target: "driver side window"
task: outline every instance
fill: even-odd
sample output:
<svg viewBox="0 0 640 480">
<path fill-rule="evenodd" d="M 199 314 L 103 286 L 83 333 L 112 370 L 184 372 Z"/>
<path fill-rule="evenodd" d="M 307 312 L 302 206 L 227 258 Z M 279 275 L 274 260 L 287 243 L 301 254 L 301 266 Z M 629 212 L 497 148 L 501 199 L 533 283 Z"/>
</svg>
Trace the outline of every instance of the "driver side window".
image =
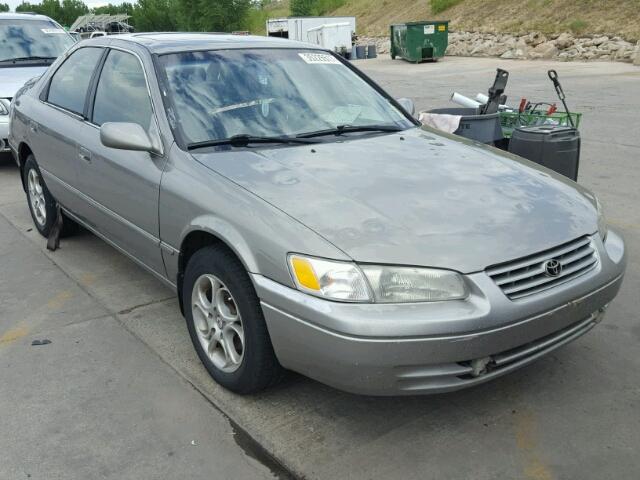
<svg viewBox="0 0 640 480">
<path fill-rule="evenodd" d="M 116 50 L 110 50 L 101 73 L 95 96 L 92 122 L 100 126 L 106 122 L 127 122 L 139 124 L 148 132 L 152 119 L 152 109 L 143 68 L 139 60 L 132 54 Z"/>
</svg>

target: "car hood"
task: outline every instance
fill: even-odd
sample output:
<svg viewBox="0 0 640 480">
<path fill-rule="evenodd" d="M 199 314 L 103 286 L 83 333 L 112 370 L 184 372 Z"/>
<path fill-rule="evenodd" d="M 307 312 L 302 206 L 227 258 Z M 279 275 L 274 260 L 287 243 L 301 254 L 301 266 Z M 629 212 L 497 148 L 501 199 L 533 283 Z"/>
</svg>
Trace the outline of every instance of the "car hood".
<svg viewBox="0 0 640 480">
<path fill-rule="evenodd" d="M 42 75 L 48 67 L 38 66 L 31 66 L 27 67 L 4 67 L 0 68 L 0 98 L 13 98 L 15 94 L 29 79 Z"/>
<path fill-rule="evenodd" d="M 453 269 L 465 273 L 483 270 L 488 266 L 532 254 L 597 231 L 597 216 L 594 197 L 585 189 L 557 174 L 526 160 L 471 142 L 425 129 L 414 129 L 406 132 L 307 146 L 195 154 L 196 159 L 278 208 L 316 232 L 358 262 L 428 266 Z"/>
</svg>

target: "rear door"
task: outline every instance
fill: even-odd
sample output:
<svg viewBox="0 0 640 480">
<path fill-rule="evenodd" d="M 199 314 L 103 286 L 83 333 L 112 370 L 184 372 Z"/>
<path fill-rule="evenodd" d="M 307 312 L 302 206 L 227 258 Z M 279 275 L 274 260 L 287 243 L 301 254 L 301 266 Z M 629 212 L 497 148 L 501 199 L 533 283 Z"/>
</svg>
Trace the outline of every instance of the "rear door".
<svg viewBox="0 0 640 480">
<path fill-rule="evenodd" d="M 78 151 L 79 146 L 91 131 L 91 127 L 84 122 L 89 88 L 102 56 L 105 52 L 103 48 L 86 47 L 75 50 L 60 66 L 52 76 L 41 98 L 43 102 L 34 102 L 33 109 L 30 113 L 28 122 L 29 134 L 29 142 L 49 189 L 60 204 L 73 211 L 79 208 L 81 201 L 77 194 L 77 167 L 79 162 Z"/>
<path fill-rule="evenodd" d="M 112 48 L 108 53 L 101 70 L 91 99 L 90 118 L 91 127 L 81 153 L 84 158 L 78 171 L 78 182 L 81 192 L 92 200 L 86 204 L 86 217 L 91 219 L 93 227 L 123 250 L 159 274 L 164 275 L 164 267 L 160 250 L 158 214 L 159 187 L 165 160 L 164 156 L 145 152 L 121 150 L 105 147 L 100 140 L 100 126 L 107 122 L 126 122 L 140 124 L 149 135 L 159 138 L 159 132 L 146 76 L 141 57 L 135 52 Z"/>
</svg>

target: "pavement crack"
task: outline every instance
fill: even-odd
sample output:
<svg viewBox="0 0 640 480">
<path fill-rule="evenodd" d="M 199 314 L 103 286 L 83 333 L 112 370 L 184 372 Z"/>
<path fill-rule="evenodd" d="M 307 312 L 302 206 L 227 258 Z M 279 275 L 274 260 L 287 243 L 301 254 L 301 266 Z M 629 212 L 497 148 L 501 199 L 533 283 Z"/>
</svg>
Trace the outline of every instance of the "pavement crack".
<svg viewBox="0 0 640 480">
<path fill-rule="evenodd" d="M 63 323 L 63 327 L 82 325 L 82 324 L 105 318 L 111 318 L 114 316 L 109 312 L 107 313 L 87 318 L 77 321 L 68 322 L 64 324 Z"/>
<path fill-rule="evenodd" d="M 172 296 L 157 300 L 153 300 L 142 304 L 136 305 L 126 309 L 121 310 L 115 313 L 118 315 L 124 315 L 128 314 L 137 309 L 148 306 L 162 303 L 170 300 L 174 300 L 177 296 L 173 295 Z"/>
</svg>

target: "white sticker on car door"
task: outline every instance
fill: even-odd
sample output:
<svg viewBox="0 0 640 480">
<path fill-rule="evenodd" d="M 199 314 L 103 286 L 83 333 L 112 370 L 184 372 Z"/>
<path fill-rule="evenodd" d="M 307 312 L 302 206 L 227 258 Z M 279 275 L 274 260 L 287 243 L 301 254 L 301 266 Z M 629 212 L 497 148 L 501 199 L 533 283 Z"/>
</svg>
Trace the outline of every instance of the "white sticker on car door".
<svg viewBox="0 0 640 480">
<path fill-rule="evenodd" d="M 44 28 L 46 29 L 41 29 L 42 32 L 46 34 L 63 34 L 66 32 L 62 29 L 52 28 Z"/>
</svg>

